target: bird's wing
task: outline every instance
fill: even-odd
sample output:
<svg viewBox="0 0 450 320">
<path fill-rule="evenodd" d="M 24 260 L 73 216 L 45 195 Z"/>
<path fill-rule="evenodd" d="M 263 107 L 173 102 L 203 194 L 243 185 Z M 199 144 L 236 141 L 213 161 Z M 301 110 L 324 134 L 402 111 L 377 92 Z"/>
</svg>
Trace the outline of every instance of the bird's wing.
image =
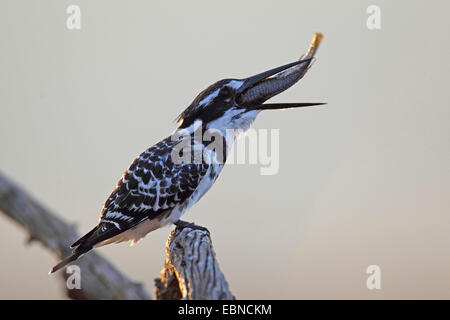
<svg viewBox="0 0 450 320">
<path fill-rule="evenodd" d="M 135 159 L 119 181 L 116 187 L 104 204 L 98 225 L 89 233 L 70 246 L 75 247 L 85 242 L 89 242 L 89 246 L 110 238 L 135 226 L 144 220 L 156 218 L 184 201 L 191 196 L 210 166 L 206 163 L 174 163 L 171 156 L 172 150 L 179 141 L 174 141 L 169 137 L 148 149 Z"/>
</svg>

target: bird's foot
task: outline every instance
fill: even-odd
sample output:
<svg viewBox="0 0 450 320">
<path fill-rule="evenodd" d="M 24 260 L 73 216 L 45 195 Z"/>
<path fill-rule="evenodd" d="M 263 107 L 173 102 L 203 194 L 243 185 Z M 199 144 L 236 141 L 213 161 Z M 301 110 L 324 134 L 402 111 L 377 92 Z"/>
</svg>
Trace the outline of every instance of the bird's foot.
<svg viewBox="0 0 450 320">
<path fill-rule="evenodd" d="M 179 220 L 173 224 L 178 228 L 176 229 L 182 230 L 185 228 L 189 228 L 194 230 L 198 230 L 205 231 L 209 234 L 209 230 L 205 227 L 199 226 L 193 223 L 181 220 Z"/>
</svg>

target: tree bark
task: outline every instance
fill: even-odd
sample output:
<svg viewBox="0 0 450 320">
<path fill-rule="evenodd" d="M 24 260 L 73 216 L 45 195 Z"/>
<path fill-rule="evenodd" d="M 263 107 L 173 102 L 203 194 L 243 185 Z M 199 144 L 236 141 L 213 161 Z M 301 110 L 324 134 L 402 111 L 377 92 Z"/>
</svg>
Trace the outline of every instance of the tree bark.
<svg viewBox="0 0 450 320">
<path fill-rule="evenodd" d="M 160 278 L 155 280 L 155 298 L 162 300 L 166 299 L 211 300 L 229 300 L 234 299 L 224 275 L 221 271 L 216 260 L 209 233 L 207 230 L 200 230 L 194 227 L 177 228 L 171 232 L 166 245 L 167 258 L 163 269 L 160 274 Z"/>
</svg>

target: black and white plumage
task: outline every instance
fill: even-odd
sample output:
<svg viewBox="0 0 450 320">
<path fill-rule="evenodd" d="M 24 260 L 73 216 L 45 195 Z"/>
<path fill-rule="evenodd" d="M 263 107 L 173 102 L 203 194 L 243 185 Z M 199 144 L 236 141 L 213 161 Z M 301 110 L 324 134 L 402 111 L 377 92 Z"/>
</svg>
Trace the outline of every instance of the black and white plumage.
<svg viewBox="0 0 450 320">
<path fill-rule="evenodd" d="M 215 83 L 199 94 L 185 111 L 177 118 L 179 126 L 175 133 L 184 132 L 184 139 L 190 139 L 192 149 L 199 150 L 205 155 L 200 162 L 179 163 L 173 159 L 173 151 L 183 139 L 174 139 L 174 135 L 168 137 L 148 149 L 135 159 L 126 171 L 109 197 L 104 204 L 98 224 L 88 233 L 71 245 L 73 253 L 55 266 L 50 272 L 53 273 L 92 249 L 107 244 L 128 241 L 134 244 L 150 232 L 170 223 L 176 223 L 185 211 L 199 200 L 215 182 L 224 165 L 224 161 L 218 161 L 218 151 L 224 151 L 221 159 L 226 160 L 226 155 L 230 150 L 236 135 L 228 136 L 229 129 L 239 132 L 247 130 L 256 117 L 262 110 L 301 107 L 319 104 L 312 103 L 265 104 L 264 101 L 290 87 L 303 77 L 310 65 L 315 51 L 310 49 L 300 60 L 262 73 L 246 79 L 226 79 Z M 204 143 L 195 139 L 195 130 L 199 127 L 202 132 L 210 129 L 218 131 L 224 142 L 224 150 L 207 149 Z"/>
<path fill-rule="evenodd" d="M 105 203 L 102 210 L 99 223 L 92 231 L 98 234 L 96 246 L 100 246 L 106 244 L 131 240 L 133 244 L 140 240 L 148 231 L 143 225 L 153 230 L 170 222 L 176 222 L 184 211 L 189 205 L 191 201 L 196 200 L 203 194 L 200 185 L 202 181 L 214 180 L 217 176 L 210 164 L 204 163 L 175 164 L 172 160 L 171 153 L 174 146 L 180 141 L 173 141 L 168 137 L 145 151 L 135 159 L 119 181 L 116 187 Z M 81 238 L 71 246 L 73 247 L 78 245 L 84 240 Z M 141 224 L 141 228 L 135 227 Z"/>
<path fill-rule="evenodd" d="M 100 217 L 98 225 L 70 246 L 74 249 L 73 254 L 54 267 L 51 272 L 54 272 L 93 248 L 108 244 L 129 241 L 134 245 L 148 233 L 168 224 L 177 222 L 185 211 L 205 194 L 215 181 L 223 167 L 223 163 L 173 163 L 171 155 L 173 148 L 180 141 L 174 141 L 169 137 L 148 149 L 135 159 L 119 181 L 115 188 L 104 204 Z"/>
</svg>

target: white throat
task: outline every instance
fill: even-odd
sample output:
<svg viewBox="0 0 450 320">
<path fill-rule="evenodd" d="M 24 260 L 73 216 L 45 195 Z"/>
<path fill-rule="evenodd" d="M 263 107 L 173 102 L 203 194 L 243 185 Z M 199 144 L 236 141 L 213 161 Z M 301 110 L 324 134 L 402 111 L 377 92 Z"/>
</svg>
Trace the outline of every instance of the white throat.
<svg viewBox="0 0 450 320">
<path fill-rule="evenodd" d="M 235 108 L 231 108 L 224 113 L 221 117 L 216 119 L 212 121 L 207 124 L 206 129 L 215 129 L 219 130 L 224 133 L 225 133 L 227 129 L 231 129 L 244 132 L 249 129 L 249 128 L 256 118 L 260 111 L 261 110 L 246 111 L 245 109 Z"/>
<path fill-rule="evenodd" d="M 232 108 L 227 111 L 219 118 L 214 120 L 207 124 L 206 129 L 215 129 L 220 131 L 222 135 L 226 137 L 228 149 L 229 147 L 230 149 L 234 141 L 240 134 L 248 130 L 251 125 L 254 121 L 261 110 L 246 111 L 245 109 L 236 108 Z"/>
</svg>

